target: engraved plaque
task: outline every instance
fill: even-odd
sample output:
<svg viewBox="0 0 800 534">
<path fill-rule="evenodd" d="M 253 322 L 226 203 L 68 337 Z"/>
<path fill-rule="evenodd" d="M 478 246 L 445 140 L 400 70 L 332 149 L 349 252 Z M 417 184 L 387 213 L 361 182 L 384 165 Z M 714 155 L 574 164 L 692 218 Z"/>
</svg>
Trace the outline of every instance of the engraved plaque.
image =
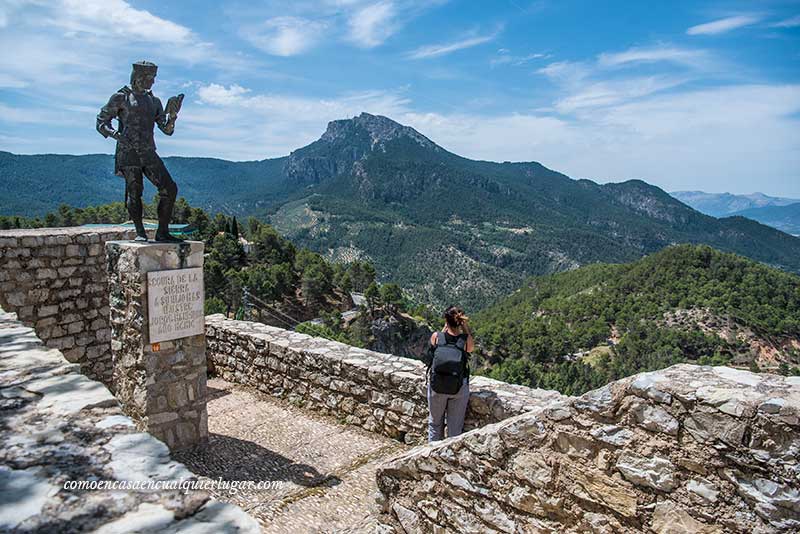
<svg viewBox="0 0 800 534">
<path fill-rule="evenodd" d="M 149 343 L 155 343 L 187 337 L 204 333 L 204 289 L 202 268 L 183 269 L 147 272 L 148 285 Z"/>
</svg>

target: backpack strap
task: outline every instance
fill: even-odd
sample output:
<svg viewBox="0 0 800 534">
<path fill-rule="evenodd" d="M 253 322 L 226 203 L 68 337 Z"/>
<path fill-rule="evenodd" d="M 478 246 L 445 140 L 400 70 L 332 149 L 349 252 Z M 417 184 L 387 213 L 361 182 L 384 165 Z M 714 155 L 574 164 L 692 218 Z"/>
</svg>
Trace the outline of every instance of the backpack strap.
<svg viewBox="0 0 800 534">
<path fill-rule="evenodd" d="M 444 346 L 447 344 L 445 331 L 444 330 L 440 332 L 437 332 L 437 346 Z"/>
<path fill-rule="evenodd" d="M 443 346 L 447 345 L 446 331 L 437 332 L 437 346 Z M 456 343 L 452 345 L 462 351 L 465 351 L 466 341 L 462 336 L 458 336 Z"/>
</svg>

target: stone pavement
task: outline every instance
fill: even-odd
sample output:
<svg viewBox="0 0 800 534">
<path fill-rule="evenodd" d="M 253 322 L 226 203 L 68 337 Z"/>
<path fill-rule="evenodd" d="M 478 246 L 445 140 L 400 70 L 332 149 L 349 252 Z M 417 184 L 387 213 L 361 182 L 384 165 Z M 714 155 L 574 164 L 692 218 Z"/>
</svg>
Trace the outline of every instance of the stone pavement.
<svg viewBox="0 0 800 534">
<path fill-rule="evenodd" d="M 184 464 L 197 475 L 214 480 L 239 481 L 274 481 L 276 486 L 261 490 L 213 490 L 213 497 L 240 506 L 261 523 L 263 533 L 360 533 L 374 531 L 379 507 L 374 499 L 376 491 L 375 474 L 379 463 L 410 448 L 398 441 L 345 424 L 330 416 L 323 416 L 216 377 L 208 381 L 209 444 L 205 446 L 174 453 L 173 457 Z"/>
</svg>

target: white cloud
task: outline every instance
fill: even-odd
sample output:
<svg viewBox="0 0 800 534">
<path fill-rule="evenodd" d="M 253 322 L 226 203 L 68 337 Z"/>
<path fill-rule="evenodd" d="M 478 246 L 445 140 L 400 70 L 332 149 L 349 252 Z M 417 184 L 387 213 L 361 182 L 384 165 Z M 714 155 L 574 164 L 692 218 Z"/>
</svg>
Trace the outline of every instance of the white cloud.
<svg viewBox="0 0 800 534">
<path fill-rule="evenodd" d="M 567 61 L 555 62 L 536 70 L 559 87 L 559 95 L 553 105 L 553 110 L 566 114 L 588 111 L 594 108 L 621 104 L 657 93 L 673 89 L 711 72 L 721 71 L 721 63 L 705 50 L 684 48 L 661 44 L 648 47 L 633 47 L 621 52 L 608 52 L 599 54 L 594 61 L 571 62 Z M 645 77 L 637 67 L 644 63 L 654 65 L 647 70 L 656 70 L 654 74 Z"/>
<path fill-rule="evenodd" d="M 397 15 L 394 3 L 390 1 L 385 1 L 361 7 L 352 13 L 348 18 L 349 34 L 349 39 L 359 46 L 366 48 L 371 48 L 380 45 L 396 31 L 397 27 L 393 19 Z"/>
<path fill-rule="evenodd" d="M 303 53 L 312 48 L 321 38 L 326 28 L 326 23 L 298 17 L 283 16 L 270 19 L 259 26 L 245 28 L 242 33 L 244 37 L 257 47 L 272 55 L 285 56 L 291 56 Z"/>
<path fill-rule="evenodd" d="M 332 40 L 343 41 L 361 48 L 374 48 L 380 46 L 420 14 L 447 2 L 449 0 L 303 0 L 295 2 L 287 2 L 279 0 L 263 0 L 257 3 L 249 3 L 246 8 L 237 10 L 231 14 L 241 28 L 240 34 L 259 48 L 272 54 L 278 52 L 282 55 L 293 55 L 307 52 L 320 43 L 323 31 L 328 43 Z M 276 19 L 281 23 L 275 28 L 253 28 L 253 20 L 276 20 L 274 13 L 282 14 Z"/>
<path fill-rule="evenodd" d="M 561 84 L 575 84 L 581 81 L 590 75 L 592 70 L 588 64 L 581 62 L 559 61 L 547 65 L 535 71 Z"/>
<path fill-rule="evenodd" d="M 800 26 L 800 14 L 792 17 L 782 20 L 776 23 L 772 24 L 772 27 L 787 28 L 792 28 Z"/>
<path fill-rule="evenodd" d="M 103 94 L 126 82 L 130 73 L 130 60 L 151 59 L 160 65 L 159 87 L 166 87 L 175 66 L 192 66 L 199 63 L 210 64 L 231 73 L 252 63 L 243 56 L 225 54 L 212 44 L 204 42 L 188 28 L 132 6 L 121 0 L 60 0 L 52 2 L 23 0 L 15 4 L 11 24 L 0 33 L 0 49 L 14 52 L 0 54 L 0 86 L 17 89 L 30 87 L 41 101 L 54 103 L 65 100 L 64 87 L 74 87 L 80 83 L 81 90 L 71 90 L 67 100 L 77 102 L 106 99 L 109 95 L 92 93 L 97 88 L 103 88 Z"/>
<path fill-rule="evenodd" d="M 29 84 L 22 80 L 13 76 L 0 72 L 0 88 L 20 89 L 28 86 Z"/>
<path fill-rule="evenodd" d="M 227 87 L 213 83 L 199 88 L 197 94 L 201 101 L 213 105 L 225 106 L 238 103 L 250 90 L 242 87 L 236 84 L 231 85 Z"/>
<path fill-rule="evenodd" d="M 315 98 L 281 94 L 255 93 L 238 85 L 225 86 L 209 84 L 201 87 L 197 92 L 198 101 L 185 105 L 180 121 L 181 133 L 159 143 L 165 154 L 199 155 L 248 160 L 282 156 L 319 138 L 329 121 L 356 116 L 363 111 L 399 118 L 409 111 L 410 102 L 401 92 L 367 91 L 343 94 L 330 98 Z M 242 128 L 241 124 L 257 124 L 258 128 Z"/>
<path fill-rule="evenodd" d="M 545 59 L 549 57 L 549 54 L 539 53 L 535 53 L 519 56 L 511 55 L 509 50 L 505 49 L 497 50 L 499 55 L 490 61 L 490 65 L 508 65 L 519 66 L 537 59 Z"/>
<path fill-rule="evenodd" d="M 61 0 L 48 22 L 53 25 L 71 32 L 77 32 L 104 36 L 113 35 L 130 39 L 159 43 L 187 43 L 194 39 L 192 31 L 186 27 L 154 15 L 148 11 L 137 9 L 123 0 Z"/>
<path fill-rule="evenodd" d="M 604 81 L 586 84 L 572 94 L 556 101 L 555 108 L 558 112 L 567 114 L 582 110 L 618 104 L 676 87 L 682 84 L 687 80 L 679 77 L 652 76 L 648 77 L 637 77 L 611 81 Z"/>
<path fill-rule="evenodd" d="M 619 53 L 603 53 L 598 56 L 597 64 L 602 67 L 613 67 L 638 63 L 646 63 L 669 62 L 693 67 L 708 63 L 708 55 L 704 50 L 691 49 L 668 46 L 653 46 L 651 47 L 634 47 Z"/>
<path fill-rule="evenodd" d="M 408 54 L 409 59 L 424 59 L 446 55 L 460 50 L 477 46 L 491 41 L 496 37 L 496 33 L 491 35 L 471 37 L 454 42 L 423 46 Z"/>
<path fill-rule="evenodd" d="M 689 35 L 715 35 L 727 32 L 739 28 L 754 24 L 761 20 L 762 17 L 758 15 L 737 15 L 690 27 L 686 32 Z"/>
</svg>

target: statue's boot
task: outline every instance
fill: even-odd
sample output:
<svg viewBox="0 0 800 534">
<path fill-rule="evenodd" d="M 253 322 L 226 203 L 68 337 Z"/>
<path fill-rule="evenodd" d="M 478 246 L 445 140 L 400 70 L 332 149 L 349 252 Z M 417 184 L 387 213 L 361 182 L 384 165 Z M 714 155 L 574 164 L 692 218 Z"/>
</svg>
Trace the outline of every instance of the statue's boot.
<svg viewBox="0 0 800 534">
<path fill-rule="evenodd" d="M 147 242 L 148 238 L 144 227 L 142 221 L 135 221 L 134 224 L 136 231 L 136 236 L 134 240 L 138 242 Z"/>
<path fill-rule="evenodd" d="M 155 241 L 159 242 L 176 243 L 181 243 L 185 240 L 169 234 L 169 222 L 171 218 L 174 204 L 174 199 L 164 198 L 163 197 L 159 200 L 158 209 L 159 225 L 155 235 Z"/>
</svg>

